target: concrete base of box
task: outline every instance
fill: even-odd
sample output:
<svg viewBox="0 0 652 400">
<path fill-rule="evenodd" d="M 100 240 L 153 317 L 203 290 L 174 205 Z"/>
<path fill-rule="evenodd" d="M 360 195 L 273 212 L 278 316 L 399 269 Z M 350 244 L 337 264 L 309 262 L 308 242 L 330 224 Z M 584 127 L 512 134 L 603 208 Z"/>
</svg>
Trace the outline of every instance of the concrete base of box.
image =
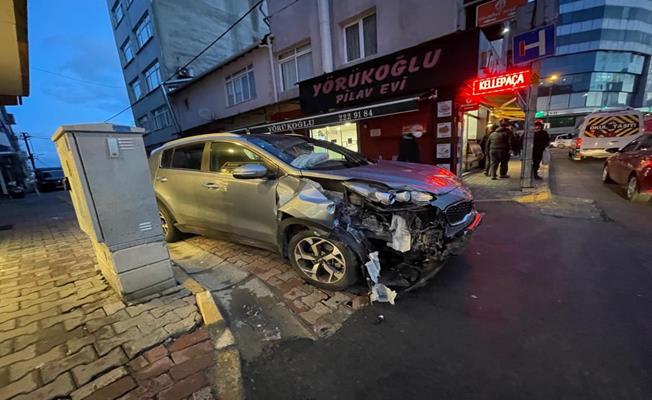
<svg viewBox="0 0 652 400">
<path fill-rule="evenodd" d="M 93 243 L 101 272 L 108 282 L 121 297 L 129 301 L 159 292 L 176 285 L 173 275 L 166 247 L 164 243 L 157 242 L 112 252 L 102 243 Z M 138 257 L 139 252 L 143 257 Z"/>
</svg>

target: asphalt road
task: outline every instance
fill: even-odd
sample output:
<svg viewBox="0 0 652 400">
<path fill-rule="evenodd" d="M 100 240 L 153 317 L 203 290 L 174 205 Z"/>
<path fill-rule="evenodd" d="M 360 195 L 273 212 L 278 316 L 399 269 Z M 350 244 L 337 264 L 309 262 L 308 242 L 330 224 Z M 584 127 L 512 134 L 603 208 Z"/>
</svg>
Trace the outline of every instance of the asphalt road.
<svg viewBox="0 0 652 400">
<path fill-rule="evenodd" d="M 396 305 L 375 305 L 355 314 L 334 336 L 317 342 L 304 339 L 286 341 L 242 367 L 248 399 L 614 399 L 651 399 L 652 393 L 652 235 L 641 233 L 642 223 L 632 228 L 627 222 L 638 215 L 638 205 L 633 206 L 599 181 L 599 164 L 556 162 L 554 186 L 564 194 L 594 198 L 615 221 L 552 217 L 539 214 L 536 209 L 508 202 L 480 204 L 487 216 L 464 255 L 451 260 L 445 269 L 426 287 L 399 297 Z M 376 323 L 379 314 L 384 315 L 384 323 Z M 576 180 L 579 187 L 568 185 Z M 597 173 L 598 183 L 591 181 Z"/>
<path fill-rule="evenodd" d="M 573 161 L 568 158 L 568 150 L 560 149 L 552 152 L 554 161 L 551 165 L 552 170 L 550 186 L 553 193 L 566 196 L 586 198 L 595 200 L 598 206 L 615 222 L 637 232 L 644 233 L 652 233 L 652 203 L 633 203 L 626 200 L 624 187 L 614 184 L 604 184 L 601 180 L 601 176 L 604 160 L 598 159 L 588 159 L 580 161 Z"/>
</svg>

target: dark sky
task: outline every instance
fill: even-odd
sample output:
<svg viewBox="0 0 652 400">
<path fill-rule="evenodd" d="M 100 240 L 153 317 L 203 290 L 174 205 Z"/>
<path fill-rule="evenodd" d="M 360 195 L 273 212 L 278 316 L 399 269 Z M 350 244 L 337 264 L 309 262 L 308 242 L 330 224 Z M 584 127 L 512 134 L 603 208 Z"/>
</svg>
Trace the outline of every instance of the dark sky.
<svg viewBox="0 0 652 400">
<path fill-rule="evenodd" d="M 118 57 L 112 34 L 110 21 L 105 0 L 28 0 L 28 28 L 31 95 L 23 99 L 23 106 L 8 107 L 8 111 L 15 114 L 17 124 L 13 127 L 16 133 L 24 131 L 33 136 L 32 143 L 37 160 L 37 166 L 50 166 L 59 164 L 54 146 L 49 139 L 59 125 L 68 124 L 101 122 L 125 108 L 129 104 Z M 132 111 L 127 111 L 110 122 L 118 124 L 133 125 Z"/>
</svg>

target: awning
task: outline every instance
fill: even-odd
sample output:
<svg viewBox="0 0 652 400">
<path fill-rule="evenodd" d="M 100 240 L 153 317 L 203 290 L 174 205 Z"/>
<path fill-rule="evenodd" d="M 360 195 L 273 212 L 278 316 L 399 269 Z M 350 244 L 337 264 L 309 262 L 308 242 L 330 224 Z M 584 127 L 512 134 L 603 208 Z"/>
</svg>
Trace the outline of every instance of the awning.
<svg viewBox="0 0 652 400">
<path fill-rule="evenodd" d="M 419 97 L 411 97 L 409 98 L 354 108 L 296 119 L 244 128 L 234 131 L 234 133 L 249 133 L 253 134 L 264 133 L 275 133 L 290 132 L 299 129 L 310 129 L 322 126 L 344 123 L 397 114 L 416 111 L 418 110 L 418 101 Z"/>
<path fill-rule="evenodd" d="M 482 104 L 489 108 L 497 118 L 504 118 L 522 120 L 525 118 L 525 114 L 519 104 L 518 98 L 516 93 L 510 93 L 490 94 L 482 96 L 479 101 Z"/>
<path fill-rule="evenodd" d="M 0 105 L 15 105 L 20 103 L 19 97 L 29 95 L 28 39 L 27 30 L 27 11 L 26 0 L 6 0 L 0 2 L 0 48 Z"/>
</svg>

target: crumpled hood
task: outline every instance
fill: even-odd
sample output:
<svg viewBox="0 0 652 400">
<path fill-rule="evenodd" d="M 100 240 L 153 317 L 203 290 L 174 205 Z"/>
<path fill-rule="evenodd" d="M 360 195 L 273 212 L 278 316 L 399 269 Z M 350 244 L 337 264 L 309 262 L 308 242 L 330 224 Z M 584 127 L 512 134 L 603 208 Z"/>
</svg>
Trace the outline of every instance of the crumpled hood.
<svg viewBox="0 0 652 400">
<path fill-rule="evenodd" d="M 381 160 L 374 164 L 346 169 L 302 171 L 303 175 L 307 177 L 319 177 L 343 180 L 361 180 L 383 184 L 391 188 L 398 189 L 408 186 L 412 189 L 426 191 L 436 195 L 442 195 L 462 186 L 461 181 L 447 170 L 441 167 L 431 165 Z"/>
</svg>

